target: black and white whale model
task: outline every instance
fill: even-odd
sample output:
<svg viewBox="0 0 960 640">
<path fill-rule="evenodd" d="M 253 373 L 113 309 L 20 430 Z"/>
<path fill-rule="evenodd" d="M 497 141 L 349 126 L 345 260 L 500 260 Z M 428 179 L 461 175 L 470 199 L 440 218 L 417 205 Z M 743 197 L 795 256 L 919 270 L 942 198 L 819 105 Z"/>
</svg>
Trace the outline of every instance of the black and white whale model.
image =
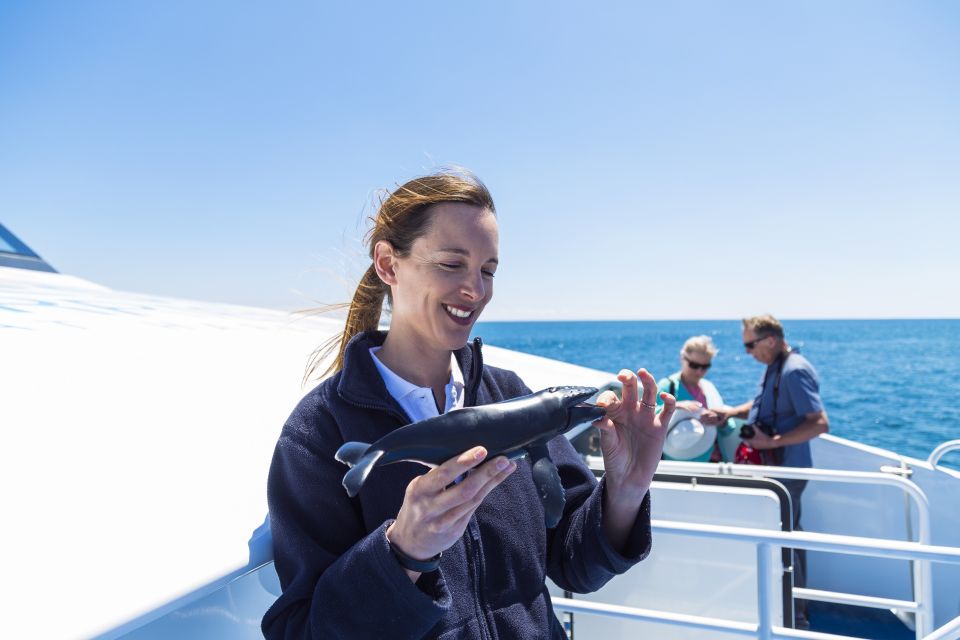
<svg viewBox="0 0 960 640">
<path fill-rule="evenodd" d="M 336 453 L 336 459 L 352 467 L 345 475 L 342 483 L 349 496 L 355 497 L 374 467 L 401 461 L 411 461 L 434 467 L 475 446 L 483 446 L 488 452 L 487 459 L 502 455 L 514 460 L 528 454 L 533 466 L 533 479 L 544 506 L 546 526 L 552 528 L 559 522 L 565 502 L 564 492 L 557 469 L 548 454 L 546 442 L 581 424 L 599 419 L 605 414 L 604 408 L 584 402 L 599 390 L 589 387 L 564 386 L 550 388 L 528 395 L 497 403 L 460 409 L 399 428 L 373 443 L 347 442 Z"/>
</svg>

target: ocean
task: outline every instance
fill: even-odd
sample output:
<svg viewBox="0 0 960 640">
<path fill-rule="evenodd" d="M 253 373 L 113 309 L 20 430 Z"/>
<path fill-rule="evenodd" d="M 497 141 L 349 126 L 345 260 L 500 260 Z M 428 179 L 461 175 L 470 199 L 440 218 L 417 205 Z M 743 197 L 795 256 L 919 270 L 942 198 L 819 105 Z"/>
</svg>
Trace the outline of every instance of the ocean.
<svg viewBox="0 0 960 640">
<path fill-rule="evenodd" d="M 924 460 L 943 441 L 960 438 L 960 320 L 785 320 L 784 324 L 788 343 L 799 350 L 817 369 L 832 434 Z M 645 367 L 658 379 L 679 370 L 679 350 L 687 337 L 704 334 L 711 336 L 719 350 L 708 376 L 730 406 L 754 398 L 764 367 L 744 352 L 739 320 L 710 321 L 479 322 L 472 332 L 486 343 L 610 372 Z M 951 468 L 960 468 L 960 452 L 952 452 L 942 459 Z"/>
</svg>

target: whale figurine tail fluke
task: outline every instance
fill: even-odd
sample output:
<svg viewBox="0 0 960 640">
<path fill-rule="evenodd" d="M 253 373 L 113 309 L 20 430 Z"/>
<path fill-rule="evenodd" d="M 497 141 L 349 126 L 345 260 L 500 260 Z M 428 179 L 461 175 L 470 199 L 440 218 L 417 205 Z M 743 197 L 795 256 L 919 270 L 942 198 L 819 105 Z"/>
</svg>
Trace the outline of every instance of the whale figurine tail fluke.
<svg viewBox="0 0 960 640">
<path fill-rule="evenodd" d="M 334 456 L 337 460 L 349 466 L 350 470 L 345 474 L 342 483 L 350 497 L 355 497 L 369 474 L 380 458 L 384 455 L 385 451 L 381 450 L 373 450 L 370 444 L 362 442 L 347 442 L 340 447 Z"/>
<path fill-rule="evenodd" d="M 372 450 L 364 454 L 350 469 L 344 476 L 342 484 L 350 498 L 355 497 L 359 492 L 367 477 L 374 467 L 379 459 L 386 453 L 382 450 Z"/>
<path fill-rule="evenodd" d="M 352 468 L 357 465 L 370 448 L 370 444 L 363 442 L 345 442 L 337 451 L 335 455 L 336 460 L 347 465 Z"/>
</svg>

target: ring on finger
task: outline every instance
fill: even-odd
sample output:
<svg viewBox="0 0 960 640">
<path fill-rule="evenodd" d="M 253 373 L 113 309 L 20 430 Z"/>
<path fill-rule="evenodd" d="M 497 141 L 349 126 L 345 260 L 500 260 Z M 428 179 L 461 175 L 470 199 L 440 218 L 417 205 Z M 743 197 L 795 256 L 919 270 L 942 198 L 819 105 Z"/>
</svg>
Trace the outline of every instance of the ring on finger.
<svg viewBox="0 0 960 640">
<path fill-rule="evenodd" d="M 642 400 L 641 399 L 641 404 L 643 408 L 652 410 L 656 410 L 657 406 L 656 404 L 647 403 L 646 401 Z"/>
</svg>

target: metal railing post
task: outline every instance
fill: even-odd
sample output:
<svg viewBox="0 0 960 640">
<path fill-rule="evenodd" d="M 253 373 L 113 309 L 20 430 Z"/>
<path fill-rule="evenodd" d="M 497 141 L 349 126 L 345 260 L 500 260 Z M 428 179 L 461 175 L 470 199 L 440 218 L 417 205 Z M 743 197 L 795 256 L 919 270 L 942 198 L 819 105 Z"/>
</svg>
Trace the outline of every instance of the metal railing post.
<svg viewBox="0 0 960 640">
<path fill-rule="evenodd" d="M 758 593 L 758 640 L 770 640 L 772 636 L 773 621 L 770 609 L 771 605 L 772 582 L 771 577 L 773 566 L 772 555 L 775 547 L 767 543 L 760 543 L 756 545 L 757 557 Z"/>
</svg>

